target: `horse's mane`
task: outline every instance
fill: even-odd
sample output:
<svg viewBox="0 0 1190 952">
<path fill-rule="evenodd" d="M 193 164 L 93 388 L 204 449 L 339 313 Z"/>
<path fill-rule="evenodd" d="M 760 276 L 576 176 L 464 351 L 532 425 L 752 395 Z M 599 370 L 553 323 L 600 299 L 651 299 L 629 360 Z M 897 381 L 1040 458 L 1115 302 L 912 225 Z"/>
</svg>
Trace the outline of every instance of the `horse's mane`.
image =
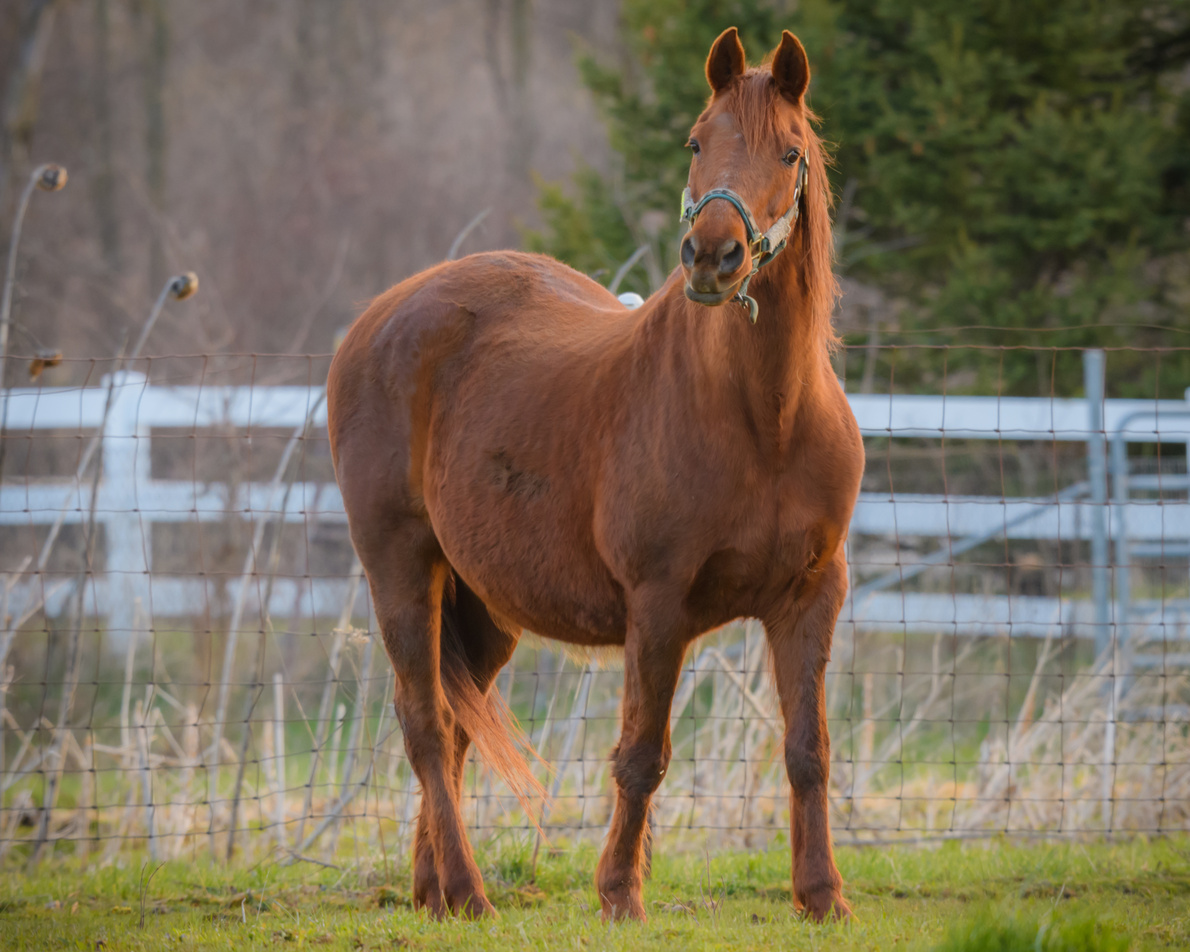
<svg viewBox="0 0 1190 952">
<path fill-rule="evenodd" d="M 833 271 L 834 245 L 830 214 L 833 198 L 827 173 L 828 156 L 813 127 L 819 118 L 803 104 L 806 121 L 804 132 L 804 149 L 809 162 L 809 178 L 798 223 L 785 255 L 800 255 L 799 270 L 803 293 L 809 313 L 809 327 L 814 340 L 823 340 L 832 349 L 838 342 L 832 328 L 831 319 L 838 293 L 838 285 Z M 775 107 L 781 95 L 772 78 L 768 64 L 746 70 L 723 94 L 727 108 L 736 116 L 750 151 L 785 134 L 778 121 L 780 113 Z M 762 281 L 766 271 L 761 271 L 755 280 Z"/>
</svg>

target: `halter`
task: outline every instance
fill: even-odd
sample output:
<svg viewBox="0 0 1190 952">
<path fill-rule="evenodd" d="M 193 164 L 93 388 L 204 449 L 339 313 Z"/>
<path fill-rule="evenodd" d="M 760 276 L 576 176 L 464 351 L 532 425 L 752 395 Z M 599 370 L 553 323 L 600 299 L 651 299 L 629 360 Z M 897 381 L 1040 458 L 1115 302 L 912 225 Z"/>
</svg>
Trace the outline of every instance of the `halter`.
<svg viewBox="0 0 1190 952">
<path fill-rule="evenodd" d="M 750 322 L 755 324 L 758 316 L 758 304 L 747 292 L 749 283 L 762 266 L 770 262 L 785 248 L 799 213 L 801 196 L 808 179 L 808 159 L 803 153 L 799 158 L 799 168 L 793 201 L 790 207 L 767 231 L 761 232 L 748 206 L 740 196 L 730 189 L 720 188 L 710 190 L 695 204 L 688 186 L 683 190 L 681 221 L 688 221 L 692 227 L 704 207 L 713 199 L 721 199 L 729 202 L 739 214 L 745 227 L 753 264 L 751 272 L 744 278 L 732 300 L 744 304 L 748 309 Z"/>
</svg>

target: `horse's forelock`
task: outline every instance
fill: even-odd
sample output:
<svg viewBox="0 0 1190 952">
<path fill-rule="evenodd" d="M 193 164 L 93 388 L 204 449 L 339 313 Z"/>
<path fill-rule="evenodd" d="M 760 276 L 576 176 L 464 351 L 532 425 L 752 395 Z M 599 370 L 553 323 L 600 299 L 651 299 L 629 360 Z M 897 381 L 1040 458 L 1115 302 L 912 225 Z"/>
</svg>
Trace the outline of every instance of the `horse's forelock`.
<svg viewBox="0 0 1190 952">
<path fill-rule="evenodd" d="M 754 154 L 764 143 L 772 141 L 781 135 L 782 130 L 778 122 L 779 111 L 775 108 L 779 95 L 768 67 L 750 69 L 736 80 L 721 96 L 724 108 L 734 115 L 745 139 L 749 152 Z"/>
</svg>

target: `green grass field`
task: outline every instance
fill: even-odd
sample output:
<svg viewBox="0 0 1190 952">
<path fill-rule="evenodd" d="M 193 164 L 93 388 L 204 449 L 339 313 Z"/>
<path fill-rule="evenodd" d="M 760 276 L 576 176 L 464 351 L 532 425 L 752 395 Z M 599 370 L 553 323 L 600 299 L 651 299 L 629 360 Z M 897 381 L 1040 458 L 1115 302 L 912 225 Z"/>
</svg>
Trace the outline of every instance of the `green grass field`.
<svg viewBox="0 0 1190 952">
<path fill-rule="evenodd" d="M 1023 846 L 1001 841 L 933 848 L 875 847 L 842 849 L 838 859 L 858 920 L 849 924 L 812 925 L 795 916 L 790 906 L 787 851 L 659 854 L 646 894 L 650 921 L 609 926 L 601 922 L 591 881 L 596 855 L 590 847 L 543 852 L 534 878 L 527 849 L 511 845 L 479 853 L 479 859 L 500 918 L 494 922 L 432 921 L 411 909 L 407 868 L 384 870 L 381 865 L 328 868 L 307 864 L 228 868 L 201 861 L 164 865 L 141 892 L 140 880 L 152 870 L 131 854 L 119 865 L 95 870 L 60 861 L 29 874 L 10 868 L 0 881 L 0 949 L 130 950 L 255 948 L 410 949 L 816 949 L 847 950 L 927 949 L 1048 952 L 1190 948 L 1190 837 L 1104 844 L 1050 843 Z"/>
</svg>

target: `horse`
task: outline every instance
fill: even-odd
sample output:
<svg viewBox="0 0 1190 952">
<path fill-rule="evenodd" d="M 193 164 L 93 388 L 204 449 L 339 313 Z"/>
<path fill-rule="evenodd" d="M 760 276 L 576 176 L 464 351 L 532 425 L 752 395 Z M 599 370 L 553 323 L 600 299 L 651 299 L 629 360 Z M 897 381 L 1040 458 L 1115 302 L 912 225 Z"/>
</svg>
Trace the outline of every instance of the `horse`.
<svg viewBox="0 0 1190 952">
<path fill-rule="evenodd" d="M 414 905 L 436 915 L 494 916 L 459 809 L 465 760 L 472 741 L 488 764 L 522 792 L 532 774 L 493 682 L 525 631 L 580 646 L 623 646 L 622 735 L 611 756 L 617 798 L 595 879 L 604 919 L 646 918 L 643 900 L 650 802 L 669 765 L 671 704 L 687 649 L 701 635 L 739 617 L 756 617 L 764 626 L 785 727 L 783 753 L 790 784 L 792 895 L 812 920 L 851 916 L 833 854 L 828 812 L 830 752 L 823 683 L 835 625 L 847 588 L 845 542 L 865 460 L 859 431 L 831 364 L 835 284 L 826 161 L 805 96 L 811 73 L 804 47 L 788 30 L 767 64 L 749 68 L 735 27 L 717 37 L 705 62 L 710 99 L 693 127 L 679 266 L 642 306 L 630 311 L 599 283 L 545 256 L 507 251 L 480 253 L 432 267 L 381 293 L 351 327 L 330 365 L 327 389 L 329 444 L 353 543 L 366 574 L 380 631 L 395 673 L 395 706 L 408 758 L 423 793 L 412 857 Z"/>
</svg>

